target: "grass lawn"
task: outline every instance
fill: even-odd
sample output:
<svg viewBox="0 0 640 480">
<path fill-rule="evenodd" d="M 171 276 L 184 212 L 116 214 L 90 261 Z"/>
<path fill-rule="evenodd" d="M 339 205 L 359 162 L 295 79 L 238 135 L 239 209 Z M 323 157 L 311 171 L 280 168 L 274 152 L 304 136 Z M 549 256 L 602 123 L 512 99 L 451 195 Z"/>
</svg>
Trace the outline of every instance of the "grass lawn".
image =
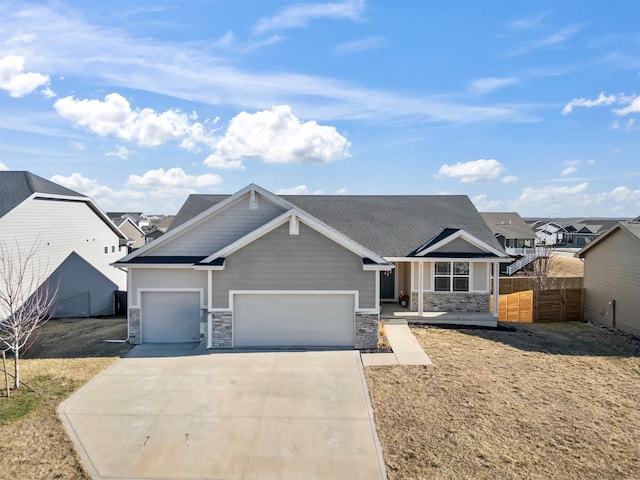
<svg viewBox="0 0 640 480">
<path fill-rule="evenodd" d="M 549 276 L 554 277 L 580 277 L 584 276 L 584 266 L 583 261 L 577 258 L 559 255 L 555 255 L 549 272 Z"/>
<path fill-rule="evenodd" d="M 5 398 L 4 376 L 0 388 L 0 439 L 0 478 L 25 479 L 89 479 L 81 464 L 57 415 L 56 409 L 60 402 L 131 348 L 128 344 L 104 343 L 104 339 L 125 339 L 127 333 L 126 318 L 78 319 L 50 320 L 33 337 L 35 341 L 20 363 L 23 382 L 35 389 L 34 393 L 23 387 L 9 399 Z M 13 362 L 8 363 L 8 372 L 13 372 Z"/>
<path fill-rule="evenodd" d="M 582 323 L 513 325 L 517 331 L 469 330 L 418 328 L 411 329 L 433 361 L 433 365 L 425 367 L 395 366 L 366 368 L 365 372 L 390 480 L 401 479 L 640 479 L 640 342 L 628 340 L 599 327 Z"/>
</svg>

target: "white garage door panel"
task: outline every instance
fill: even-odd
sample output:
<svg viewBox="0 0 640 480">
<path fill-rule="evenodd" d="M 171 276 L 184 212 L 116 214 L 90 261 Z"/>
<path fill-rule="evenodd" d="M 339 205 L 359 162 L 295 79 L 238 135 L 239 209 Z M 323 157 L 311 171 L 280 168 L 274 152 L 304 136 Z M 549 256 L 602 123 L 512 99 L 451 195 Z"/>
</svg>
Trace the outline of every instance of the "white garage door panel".
<svg viewBox="0 0 640 480">
<path fill-rule="evenodd" d="M 251 346 L 354 346 L 354 295 L 340 294 L 235 294 L 234 299 L 234 343 L 236 347 Z"/>
<path fill-rule="evenodd" d="M 191 342 L 200 340 L 200 294 L 196 292 L 142 292 L 142 310 L 141 314 L 142 326 L 141 330 L 143 343 L 163 342 L 168 343 Z"/>
</svg>

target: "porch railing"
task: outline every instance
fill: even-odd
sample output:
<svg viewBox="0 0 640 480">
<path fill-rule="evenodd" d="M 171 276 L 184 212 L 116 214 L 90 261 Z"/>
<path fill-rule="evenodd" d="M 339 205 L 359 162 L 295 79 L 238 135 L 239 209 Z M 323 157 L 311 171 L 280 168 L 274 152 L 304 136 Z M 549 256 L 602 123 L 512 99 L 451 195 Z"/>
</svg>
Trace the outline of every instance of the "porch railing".
<svg viewBox="0 0 640 480">
<path fill-rule="evenodd" d="M 514 273 L 518 271 L 531 263 L 535 260 L 542 255 L 542 249 L 536 249 L 524 249 L 529 251 L 521 258 L 515 262 L 507 266 L 506 272 L 509 277 Z"/>
</svg>

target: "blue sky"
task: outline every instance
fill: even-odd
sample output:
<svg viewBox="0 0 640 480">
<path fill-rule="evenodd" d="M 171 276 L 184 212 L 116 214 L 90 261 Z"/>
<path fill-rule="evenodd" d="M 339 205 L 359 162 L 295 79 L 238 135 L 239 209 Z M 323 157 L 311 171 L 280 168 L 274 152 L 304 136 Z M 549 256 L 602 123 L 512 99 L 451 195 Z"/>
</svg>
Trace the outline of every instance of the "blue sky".
<svg viewBox="0 0 640 480">
<path fill-rule="evenodd" d="M 191 1 L 28 2 L 4 0 L 0 9 L 0 169 L 27 170 L 90 196 L 104 209 L 174 214 L 190 193 L 232 193 L 253 182 L 276 193 L 417 194 L 467 194 L 480 211 L 517 211 L 523 216 L 640 216 L 640 3 L 633 1 L 337 1 L 333 2 Z"/>
</svg>

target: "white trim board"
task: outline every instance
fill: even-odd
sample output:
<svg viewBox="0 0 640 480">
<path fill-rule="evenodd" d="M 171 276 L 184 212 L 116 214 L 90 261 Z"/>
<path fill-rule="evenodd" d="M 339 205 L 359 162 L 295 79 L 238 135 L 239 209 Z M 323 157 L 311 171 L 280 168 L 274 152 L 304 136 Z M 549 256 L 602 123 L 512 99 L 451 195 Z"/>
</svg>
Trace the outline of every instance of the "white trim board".
<svg viewBox="0 0 640 480">
<path fill-rule="evenodd" d="M 457 239 L 461 238 L 476 247 L 484 251 L 496 255 L 500 258 L 504 258 L 506 254 L 496 249 L 465 231 L 461 229 L 434 244 L 426 248 L 422 251 L 416 254 L 417 257 L 423 257 L 429 253 L 435 252 L 439 249 Z"/>
<path fill-rule="evenodd" d="M 268 191 L 252 183 L 235 193 L 224 199 L 200 213 L 174 229 L 170 230 L 154 241 L 138 249 L 126 256 L 121 261 L 125 262 L 142 254 L 146 254 L 158 248 L 168 242 L 172 239 L 195 227 L 206 220 L 238 202 L 242 200 L 245 195 L 250 197 L 251 192 L 256 192 L 269 201 L 277 205 L 286 210 L 293 208 L 293 205 Z"/>
<path fill-rule="evenodd" d="M 200 308 L 205 310 L 209 307 L 204 303 L 205 297 L 204 288 L 149 288 L 141 287 L 136 289 L 136 305 L 130 305 L 131 308 L 137 308 L 141 309 L 142 306 L 141 301 L 142 293 L 147 292 L 161 292 L 168 293 L 175 292 L 173 293 L 188 292 L 195 292 L 200 294 Z"/>
</svg>

